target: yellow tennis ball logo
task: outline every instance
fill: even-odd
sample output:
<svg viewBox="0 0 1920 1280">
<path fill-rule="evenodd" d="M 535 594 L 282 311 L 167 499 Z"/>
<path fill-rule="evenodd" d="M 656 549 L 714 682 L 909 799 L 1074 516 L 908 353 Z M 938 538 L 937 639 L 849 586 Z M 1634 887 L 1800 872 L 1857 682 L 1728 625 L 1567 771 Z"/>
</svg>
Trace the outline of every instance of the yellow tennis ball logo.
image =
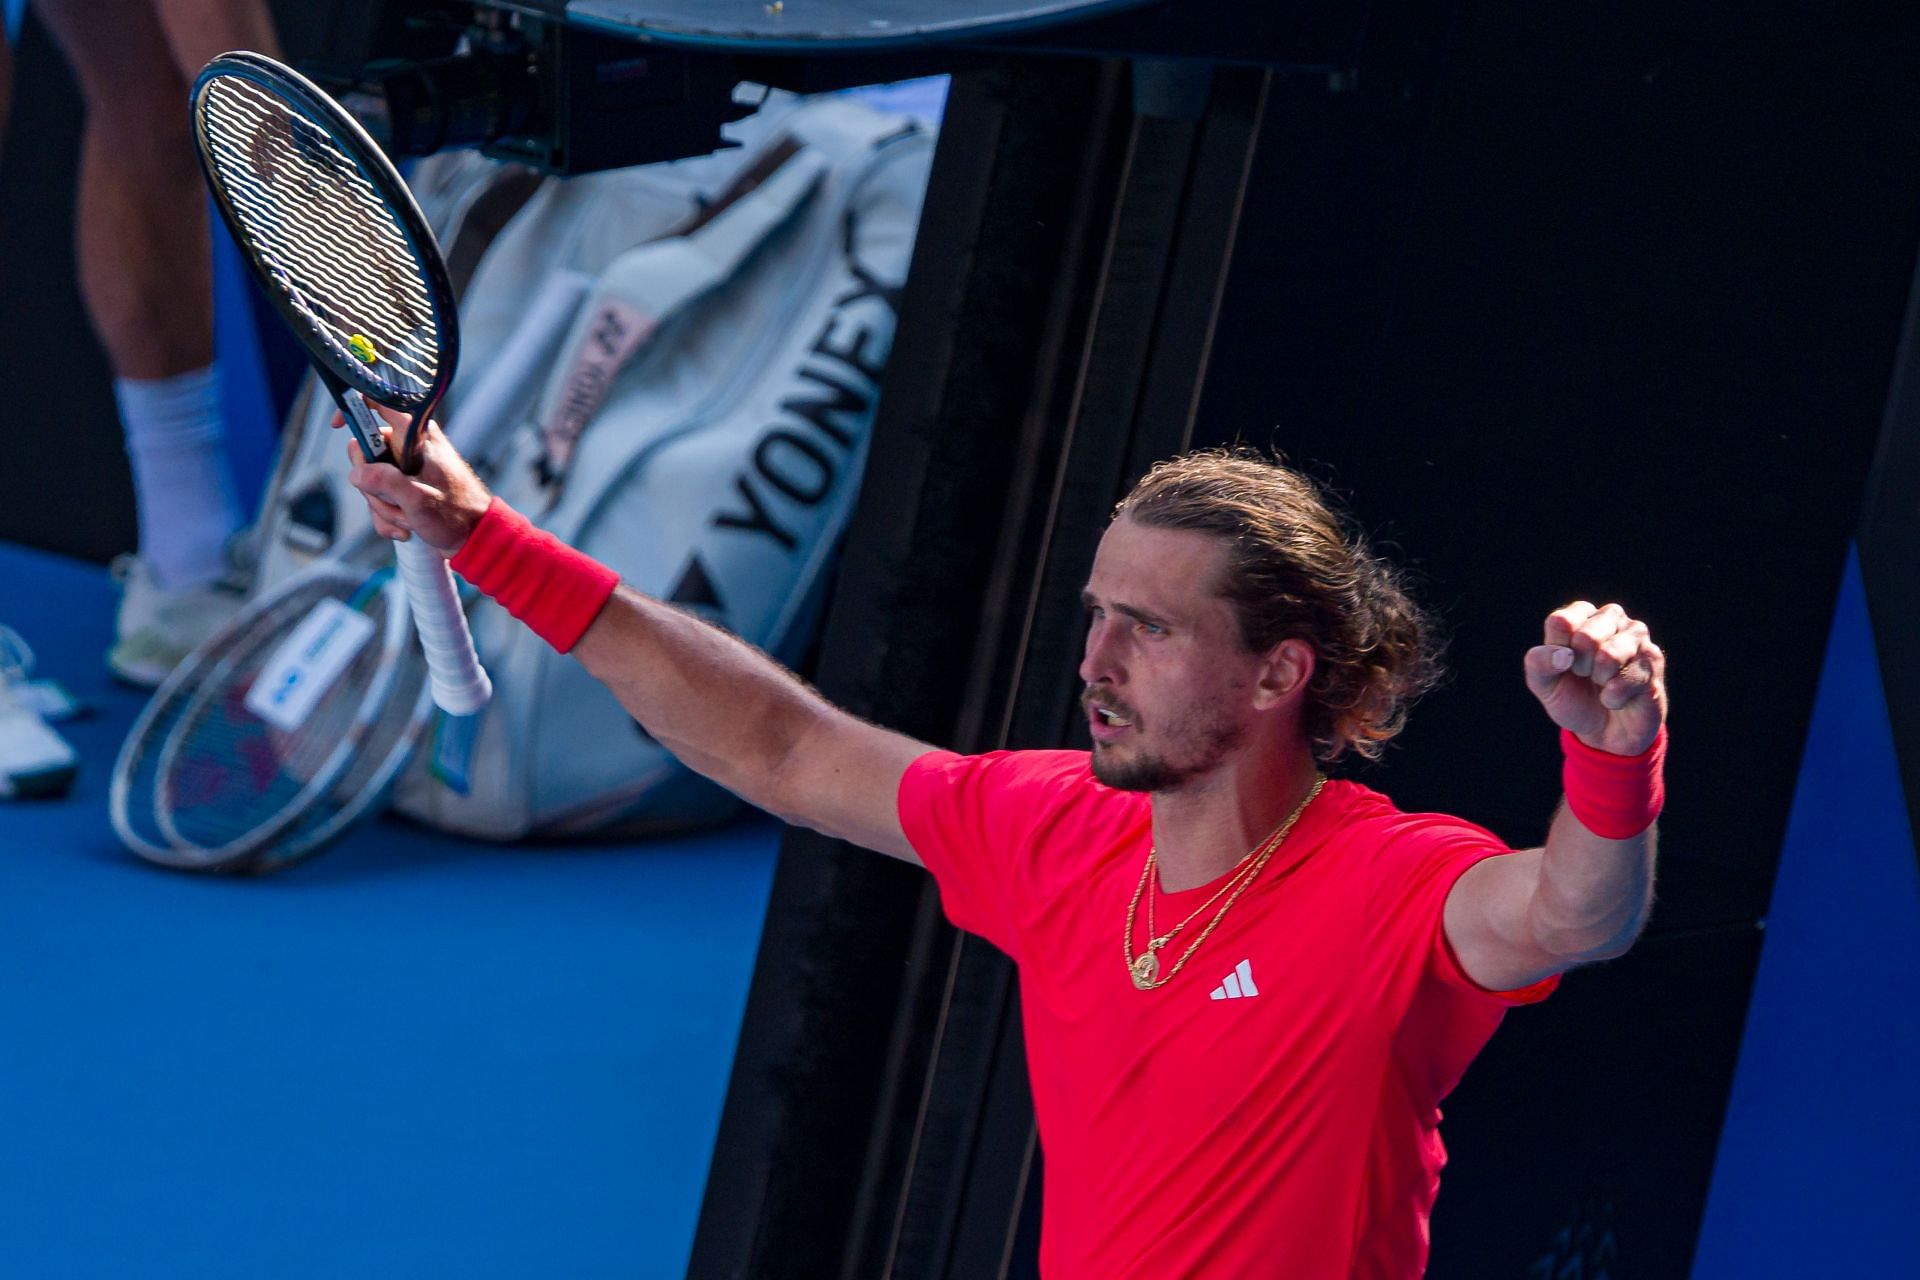
<svg viewBox="0 0 1920 1280">
<path fill-rule="evenodd" d="M 372 342 L 364 335 L 356 333 L 349 336 L 347 346 L 352 355 L 365 364 L 374 364 L 378 358 L 378 353 Z"/>
</svg>

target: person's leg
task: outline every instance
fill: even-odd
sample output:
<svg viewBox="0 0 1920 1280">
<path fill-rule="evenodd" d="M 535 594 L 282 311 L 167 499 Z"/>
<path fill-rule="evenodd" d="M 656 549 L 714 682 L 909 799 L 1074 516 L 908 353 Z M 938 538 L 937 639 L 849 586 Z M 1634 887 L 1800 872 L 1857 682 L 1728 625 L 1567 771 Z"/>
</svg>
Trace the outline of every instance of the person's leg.
<svg viewBox="0 0 1920 1280">
<path fill-rule="evenodd" d="M 210 254 L 204 191 L 194 158 L 186 104 L 187 90 L 158 19 L 147 0 L 37 0 L 36 10 L 72 65 L 86 103 L 87 121 L 82 147 L 76 236 L 82 296 L 117 377 L 149 380 L 165 378 L 204 368 L 212 359 Z"/>
<path fill-rule="evenodd" d="M 211 245 L 205 190 L 193 152 L 186 97 L 192 75 L 211 54 L 250 43 L 273 45 L 259 0 L 35 0 L 40 15 L 72 64 L 88 108 L 75 224 L 81 293 L 111 365 L 134 478 L 140 535 L 139 557 L 129 566 L 118 643 L 108 659 L 118 673 L 142 683 L 155 682 L 230 610 L 231 600 L 210 592 L 226 568 L 225 544 L 244 519 L 228 468 L 213 342 Z"/>
<path fill-rule="evenodd" d="M 82 159 L 77 235 L 83 296 L 118 377 L 163 379 L 202 368 L 212 359 L 210 250 L 205 190 L 193 152 L 187 104 L 187 86 L 207 59 L 231 49 L 277 50 L 269 17 L 261 0 L 36 0 L 36 8 L 74 68 L 87 104 L 88 120 Z"/>
<path fill-rule="evenodd" d="M 264 0 L 151 0 L 173 55 L 175 65 L 189 84 L 207 62 L 220 54 L 241 50 L 265 54 L 277 58 L 281 56 L 270 14 Z"/>
</svg>

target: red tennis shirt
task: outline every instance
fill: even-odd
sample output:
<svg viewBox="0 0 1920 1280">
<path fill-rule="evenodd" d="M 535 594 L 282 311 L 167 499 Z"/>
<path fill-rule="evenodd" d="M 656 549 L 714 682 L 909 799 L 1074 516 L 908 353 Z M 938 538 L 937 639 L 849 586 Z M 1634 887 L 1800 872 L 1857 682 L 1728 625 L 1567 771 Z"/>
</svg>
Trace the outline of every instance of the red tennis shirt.
<svg viewBox="0 0 1920 1280">
<path fill-rule="evenodd" d="M 1509 850 L 1491 833 L 1453 817 L 1400 813 L 1383 795 L 1351 782 L 1329 782 L 1261 874 L 1177 976 L 1158 990 L 1136 990 L 1124 963 L 1123 925 L 1151 843 L 1149 799 L 1098 784 L 1083 751 L 924 755 L 908 768 L 898 798 L 904 832 L 937 880 L 948 918 L 999 946 L 1019 964 L 1029 1071 L 1045 1167 L 1041 1267 L 1048 1280 L 1153 1280 L 1261 1278 L 1407 1280 L 1424 1272 L 1430 1215 L 1444 1158 L 1438 1106 L 1512 1005 L 1545 998 L 1556 979 L 1514 993 L 1488 993 L 1465 976 L 1444 938 L 1441 910 L 1451 885 L 1474 862 Z M 1208 900 L 1220 882 L 1155 899 L 1163 931 Z M 1161 953 L 1164 973 L 1211 915 L 1209 911 Z"/>
</svg>

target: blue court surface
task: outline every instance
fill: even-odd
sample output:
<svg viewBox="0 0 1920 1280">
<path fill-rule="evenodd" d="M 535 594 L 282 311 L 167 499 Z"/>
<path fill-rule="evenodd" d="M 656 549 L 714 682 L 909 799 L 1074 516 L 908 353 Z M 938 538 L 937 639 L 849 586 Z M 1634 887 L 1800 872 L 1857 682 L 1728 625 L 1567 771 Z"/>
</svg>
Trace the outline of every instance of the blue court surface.
<svg viewBox="0 0 1920 1280">
<path fill-rule="evenodd" d="M 125 852 L 110 829 L 105 800 L 113 755 L 143 699 L 104 677 L 113 592 L 99 569 L 0 545 L 5 617 L 40 653 L 40 668 L 96 707 L 93 717 L 61 727 L 86 760 L 75 794 L 60 802 L 0 802 L 0 1275 L 41 1277 L 682 1276 L 686 1265 L 771 880 L 778 826 L 760 819 L 715 833 L 625 846 L 516 850 L 464 842 L 389 820 L 367 826 L 315 860 L 262 880 L 198 877 L 151 867 Z"/>
</svg>

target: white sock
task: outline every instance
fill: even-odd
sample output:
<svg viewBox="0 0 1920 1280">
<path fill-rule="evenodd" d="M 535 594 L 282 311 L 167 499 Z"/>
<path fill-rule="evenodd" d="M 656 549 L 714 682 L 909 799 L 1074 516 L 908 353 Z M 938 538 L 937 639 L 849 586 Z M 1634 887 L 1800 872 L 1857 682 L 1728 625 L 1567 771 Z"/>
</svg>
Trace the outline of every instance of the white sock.
<svg viewBox="0 0 1920 1280">
<path fill-rule="evenodd" d="M 217 362 L 199 370 L 162 379 L 116 379 L 114 385 L 135 487 L 140 554 L 162 587 L 181 588 L 210 582 L 225 572 L 225 542 L 240 526 L 242 517 L 225 450 Z"/>
</svg>

